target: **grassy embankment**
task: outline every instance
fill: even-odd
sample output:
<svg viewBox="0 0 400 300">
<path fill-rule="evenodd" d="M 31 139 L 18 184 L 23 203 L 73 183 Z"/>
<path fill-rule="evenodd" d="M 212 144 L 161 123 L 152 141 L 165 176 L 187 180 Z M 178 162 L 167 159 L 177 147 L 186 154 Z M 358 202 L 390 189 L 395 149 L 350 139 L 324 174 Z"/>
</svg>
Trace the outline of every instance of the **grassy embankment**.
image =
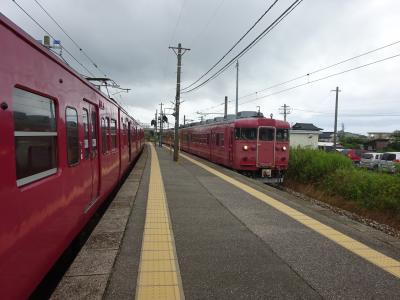
<svg viewBox="0 0 400 300">
<path fill-rule="evenodd" d="M 351 161 L 339 153 L 328 153 L 317 150 L 301 149 L 292 149 L 290 153 L 289 168 L 285 180 L 285 185 L 294 190 L 327 203 L 392 226 L 400 230 L 400 174 L 394 175 L 360 169 L 353 166 Z"/>
</svg>

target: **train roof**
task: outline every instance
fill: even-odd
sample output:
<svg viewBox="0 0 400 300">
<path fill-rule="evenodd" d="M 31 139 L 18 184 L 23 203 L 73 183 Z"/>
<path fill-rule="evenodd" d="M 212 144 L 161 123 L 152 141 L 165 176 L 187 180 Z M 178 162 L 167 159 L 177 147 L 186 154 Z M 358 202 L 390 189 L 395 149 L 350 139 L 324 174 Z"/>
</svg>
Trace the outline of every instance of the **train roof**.
<svg viewBox="0 0 400 300">
<path fill-rule="evenodd" d="M 244 111 L 242 112 L 238 112 L 238 116 L 236 119 L 234 115 L 229 115 L 225 118 L 221 117 L 217 117 L 213 119 L 208 119 L 204 121 L 200 122 L 195 122 L 187 124 L 180 126 L 180 128 L 208 127 L 209 126 L 228 124 L 232 124 L 236 127 L 244 127 L 267 126 L 277 126 L 285 128 L 290 128 L 290 126 L 287 122 L 270 118 L 265 118 L 262 113 L 251 111 Z"/>
<path fill-rule="evenodd" d="M 60 66 L 65 70 L 80 80 L 84 84 L 93 90 L 98 94 L 102 96 L 106 100 L 114 104 L 123 111 L 126 115 L 130 117 L 139 125 L 139 124 L 121 105 L 112 98 L 105 94 L 101 91 L 93 84 L 87 80 L 84 76 L 79 73 L 63 61 L 56 55 L 42 45 L 37 42 L 34 38 L 0 12 L 0 23 L 13 32 L 32 47 L 54 62 Z"/>
</svg>

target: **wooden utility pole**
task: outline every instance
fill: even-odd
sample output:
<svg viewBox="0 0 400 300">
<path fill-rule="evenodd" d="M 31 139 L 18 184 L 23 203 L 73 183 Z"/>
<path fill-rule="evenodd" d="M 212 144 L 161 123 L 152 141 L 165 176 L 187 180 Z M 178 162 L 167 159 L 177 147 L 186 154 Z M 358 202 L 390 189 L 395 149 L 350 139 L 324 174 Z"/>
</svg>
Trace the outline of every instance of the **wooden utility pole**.
<svg viewBox="0 0 400 300">
<path fill-rule="evenodd" d="M 185 52 L 191 50 L 187 48 L 182 48 L 181 43 L 180 44 L 179 42 L 178 47 L 170 47 L 168 48 L 172 49 L 177 56 L 177 84 L 176 88 L 175 109 L 175 114 L 174 147 L 174 155 L 173 157 L 174 161 L 178 161 L 179 155 L 179 116 L 180 96 L 180 92 L 181 70 L 181 61 L 182 57 Z"/>
<path fill-rule="evenodd" d="M 338 86 L 336 89 L 331 91 L 335 91 L 336 93 L 335 110 L 334 130 L 334 138 L 333 145 L 334 151 L 336 151 L 337 137 L 337 127 L 338 109 L 338 95 L 340 91 Z"/>
</svg>

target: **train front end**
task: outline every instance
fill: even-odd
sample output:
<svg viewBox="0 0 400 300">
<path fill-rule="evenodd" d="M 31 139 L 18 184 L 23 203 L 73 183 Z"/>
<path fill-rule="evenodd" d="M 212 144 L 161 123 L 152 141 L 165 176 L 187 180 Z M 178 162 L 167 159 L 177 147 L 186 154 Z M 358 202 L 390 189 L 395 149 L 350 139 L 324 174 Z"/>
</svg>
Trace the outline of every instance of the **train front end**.
<svg viewBox="0 0 400 300">
<path fill-rule="evenodd" d="M 289 123 L 282 121 L 273 119 L 261 118 L 252 118 L 239 120 L 235 122 L 235 168 L 245 174 L 267 183 L 279 183 L 283 181 L 284 174 L 288 167 L 289 157 Z"/>
</svg>

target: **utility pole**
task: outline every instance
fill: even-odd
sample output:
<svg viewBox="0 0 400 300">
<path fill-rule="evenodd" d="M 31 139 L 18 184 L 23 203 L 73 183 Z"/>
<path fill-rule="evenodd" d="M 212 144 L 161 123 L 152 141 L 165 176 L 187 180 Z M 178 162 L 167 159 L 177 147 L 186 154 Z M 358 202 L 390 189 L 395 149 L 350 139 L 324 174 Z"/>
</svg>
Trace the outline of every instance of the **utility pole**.
<svg viewBox="0 0 400 300">
<path fill-rule="evenodd" d="M 185 52 L 191 50 L 187 48 L 182 48 L 181 43 L 180 44 L 179 42 L 178 47 L 171 47 L 170 45 L 169 49 L 172 49 L 177 56 L 177 83 L 176 88 L 175 109 L 175 128 L 174 133 L 175 131 L 174 142 L 174 158 L 173 156 L 174 161 L 178 161 L 179 155 L 179 116 L 180 96 L 180 92 L 181 70 L 181 61 L 182 57 Z"/>
<path fill-rule="evenodd" d="M 186 116 L 184 114 L 184 125 L 186 125 Z"/>
<path fill-rule="evenodd" d="M 229 97 L 225 96 L 224 107 L 224 119 L 228 118 L 227 117 L 227 112 L 228 98 Z"/>
<path fill-rule="evenodd" d="M 155 118 L 155 122 L 154 126 L 155 128 L 154 139 L 154 143 L 156 147 L 157 141 L 157 130 L 158 124 L 157 126 L 158 122 L 157 120 L 158 116 L 158 111 L 156 108 Z"/>
<path fill-rule="evenodd" d="M 335 110 L 334 130 L 334 138 L 333 145 L 334 151 L 336 150 L 337 138 L 337 126 L 338 108 L 338 95 L 340 91 L 338 86 L 336 89 L 331 91 L 335 91 L 336 93 Z"/>
<path fill-rule="evenodd" d="M 284 116 L 284 120 L 286 123 L 287 117 L 287 115 L 291 113 L 291 111 L 290 106 L 289 106 L 285 104 L 284 105 L 280 107 L 280 114 L 283 114 Z"/>
<path fill-rule="evenodd" d="M 236 95 L 235 112 L 235 118 L 237 118 L 238 112 L 238 97 L 239 81 L 239 62 L 237 59 L 236 66 Z"/>
<path fill-rule="evenodd" d="M 163 103 L 160 103 L 161 108 L 160 111 L 160 123 L 159 140 L 159 147 L 162 147 L 162 142 L 163 126 L 163 116 L 164 118 L 163 111 Z"/>
</svg>

